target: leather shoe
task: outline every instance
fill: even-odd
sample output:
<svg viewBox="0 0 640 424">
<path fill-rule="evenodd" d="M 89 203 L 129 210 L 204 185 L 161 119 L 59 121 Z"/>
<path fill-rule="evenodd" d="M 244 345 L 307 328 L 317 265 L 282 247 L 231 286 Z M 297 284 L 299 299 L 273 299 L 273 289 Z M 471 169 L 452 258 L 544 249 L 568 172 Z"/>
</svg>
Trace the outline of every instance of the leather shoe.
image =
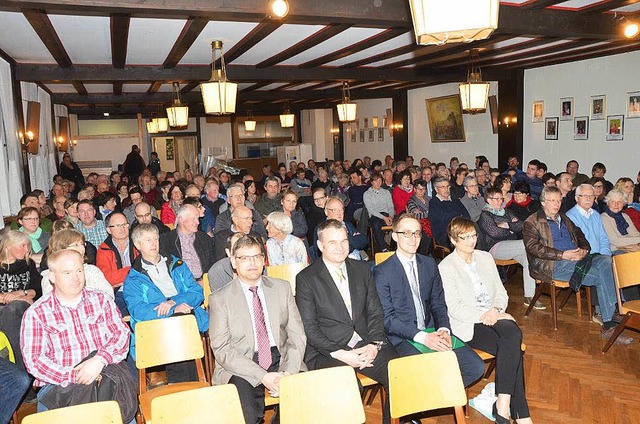
<svg viewBox="0 0 640 424">
<path fill-rule="evenodd" d="M 617 312 L 614 312 L 614 313 L 611 320 L 619 324 L 621 322 L 625 315 L 622 315 Z"/>
<path fill-rule="evenodd" d="M 493 404 L 493 406 L 492 411 L 495 419 L 495 423 L 498 424 L 510 424 L 510 419 L 502 416 L 498 414 L 497 409 L 497 402 Z"/>
<path fill-rule="evenodd" d="M 624 334 L 620 334 L 615 341 L 614 344 L 623 345 L 629 345 L 633 343 L 634 339 L 628 336 L 622 335 Z M 609 340 L 617 327 L 613 327 L 606 330 L 602 329 L 601 330 L 600 334 L 601 338 Z"/>
</svg>

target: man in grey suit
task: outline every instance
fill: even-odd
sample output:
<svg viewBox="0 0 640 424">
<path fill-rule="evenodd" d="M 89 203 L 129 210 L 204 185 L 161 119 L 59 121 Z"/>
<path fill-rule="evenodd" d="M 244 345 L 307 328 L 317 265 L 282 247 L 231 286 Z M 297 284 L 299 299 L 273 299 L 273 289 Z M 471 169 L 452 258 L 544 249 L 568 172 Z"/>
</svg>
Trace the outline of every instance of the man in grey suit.
<svg viewBox="0 0 640 424">
<path fill-rule="evenodd" d="M 261 241 L 251 236 L 243 236 L 236 241 L 232 249 L 230 259 L 238 276 L 227 285 L 210 296 L 210 331 L 211 345 L 216 361 L 212 384 L 233 384 L 237 386 L 246 424 L 260 423 L 264 415 L 264 393 L 265 387 L 273 396 L 277 396 L 281 377 L 306 370 L 303 360 L 306 343 L 304 329 L 289 282 L 262 276 L 265 255 Z"/>
</svg>

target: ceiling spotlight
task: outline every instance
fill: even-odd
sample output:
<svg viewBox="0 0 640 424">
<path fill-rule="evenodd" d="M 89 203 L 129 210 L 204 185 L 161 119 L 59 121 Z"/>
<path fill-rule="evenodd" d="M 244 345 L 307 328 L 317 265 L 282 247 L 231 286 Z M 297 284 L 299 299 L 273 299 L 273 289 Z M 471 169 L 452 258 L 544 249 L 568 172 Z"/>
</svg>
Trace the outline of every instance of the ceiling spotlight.
<svg viewBox="0 0 640 424">
<path fill-rule="evenodd" d="M 104 111 L 103 116 L 108 117 L 111 115 L 107 112 L 105 112 Z"/>
<path fill-rule="evenodd" d="M 625 25 L 624 30 L 624 34 L 626 38 L 632 38 L 636 36 L 640 33 L 640 27 L 638 23 L 631 21 L 630 21 Z"/>
<path fill-rule="evenodd" d="M 267 16 L 271 19 L 281 19 L 288 15 L 289 9 L 289 5 L 287 0 L 269 0 Z"/>
</svg>

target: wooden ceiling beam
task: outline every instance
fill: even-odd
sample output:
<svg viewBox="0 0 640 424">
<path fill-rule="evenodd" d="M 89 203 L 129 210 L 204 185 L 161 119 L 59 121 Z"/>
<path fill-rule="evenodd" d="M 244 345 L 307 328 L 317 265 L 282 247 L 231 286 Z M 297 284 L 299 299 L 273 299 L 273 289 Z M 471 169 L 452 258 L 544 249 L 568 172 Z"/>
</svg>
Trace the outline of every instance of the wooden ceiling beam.
<svg viewBox="0 0 640 424">
<path fill-rule="evenodd" d="M 180 89 L 180 94 L 183 95 L 190 92 L 200 84 L 199 82 L 190 82 Z"/>
<path fill-rule="evenodd" d="M 271 66 L 287 60 L 339 34 L 352 26 L 348 24 L 330 24 L 313 34 L 278 54 L 257 64 L 256 68 L 263 68 Z"/>
<path fill-rule="evenodd" d="M 79 81 L 73 81 L 72 84 L 75 89 L 80 96 L 86 96 L 89 94 L 88 93 L 83 83 Z"/>
<path fill-rule="evenodd" d="M 522 59 L 533 58 L 540 56 L 544 57 L 549 54 L 555 57 L 560 57 L 557 55 L 567 54 L 569 55 L 573 52 L 566 52 L 566 50 L 575 49 L 581 47 L 589 46 L 596 43 L 594 40 L 577 40 L 575 41 L 570 41 L 561 45 L 556 45 L 530 51 L 519 53 L 498 58 L 480 59 L 482 60 L 477 62 L 484 67 L 489 67 L 497 65 L 501 63 L 508 63 Z M 452 64 L 450 68 L 455 68 Z"/>
<path fill-rule="evenodd" d="M 271 84 L 274 81 L 263 81 L 265 82 L 260 82 L 255 84 L 240 91 L 241 93 L 245 93 L 255 91 L 266 86 Z"/>
<path fill-rule="evenodd" d="M 615 9 L 628 5 L 637 3 L 638 0 L 608 0 L 594 3 L 580 8 L 578 12 L 581 14 L 598 14 Z"/>
<path fill-rule="evenodd" d="M 165 68 L 174 68 L 180 61 L 209 22 L 209 18 L 189 17 L 177 39 L 162 65 Z"/>
<path fill-rule="evenodd" d="M 354 68 L 377 62 L 405 54 L 413 52 L 423 47 L 413 43 L 412 44 L 401 47 L 385 52 L 365 58 L 352 62 L 345 64 L 340 66 L 341 69 Z"/>
<path fill-rule="evenodd" d="M 113 91 L 114 95 L 122 95 L 123 89 L 123 83 L 121 82 L 114 82 L 113 85 Z"/>
<path fill-rule="evenodd" d="M 128 42 L 128 38 L 130 22 L 130 15 L 126 14 L 112 14 L 110 17 L 111 51 L 112 55 L 112 63 L 115 68 L 123 68 L 126 64 L 126 59 Z"/>
<path fill-rule="evenodd" d="M 537 10 L 542 9 L 567 1 L 565 0 L 537 0 L 535 1 L 526 3 L 520 7 L 525 10 L 532 10 L 530 9 Z"/>
<path fill-rule="evenodd" d="M 157 92 L 162 85 L 163 83 L 160 81 L 156 81 L 152 83 L 147 91 L 147 94 L 152 94 L 157 93 Z"/>
<path fill-rule="evenodd" d="M 268 36 L 282 25 L 284 21 L 273 21 L 265 18 L 257 25 L 244 37 L 239 41 L 230 49 L 224 54 L 224 59 L 227 65 L 229 64 L 242 55 Z"/>
<path fill-rule="evenodd" d="M 52 24 L 46 12 L 42 10 L 34 9 L 23 9 L 22 12 L 25 17 L 37 34 L 42 42 L 61 68 L 72 68 L 72 62 Z"/>
</svg>

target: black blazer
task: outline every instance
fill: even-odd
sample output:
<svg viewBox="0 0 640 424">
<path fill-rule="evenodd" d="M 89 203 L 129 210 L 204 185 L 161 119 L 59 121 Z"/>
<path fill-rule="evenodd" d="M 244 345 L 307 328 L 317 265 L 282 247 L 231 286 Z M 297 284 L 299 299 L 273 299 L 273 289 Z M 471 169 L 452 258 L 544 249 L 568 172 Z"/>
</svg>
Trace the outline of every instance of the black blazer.
<svg viewBox="0 0 640 424">
<path fill-rule="evenodd" d="M 195 235 L 194 246 L 195 249 L 200 261 L 203 274 L 207 272 L 211 266 L 215 263 L 213 240 L 205 233 L 201 231 L 197 231 Z M 160 235 L 160 251 L 163 256 L 173 255 L 181 259 L 183 258 L 182 251 L 177 228 L 175 229 Z M 199 276 L 194 276 L 195 278 L 199 278 Z"/>
<path fill-rule="evenodd" d="M 341 349 L 350 350 L 347 344 L 351 338 L 355 330 L 363 340 L 355 347 L 363 346 L 374 341 L 386 341 L 383 322 L 383 311 L 375 287 L 375 283 L 368 263 L 346 258 L 346 265 L 351 297 L 353 318 L 351 318 L 338 289 L 323 260 L 319 259 L 299 273 L 296 279 L 296 301 L 304 326 L 307 337 L 307 345 L 304 362 L 313 370 L 314 360 L 319 354 L 330 358 L 330 353 Z"/>
</svg>

